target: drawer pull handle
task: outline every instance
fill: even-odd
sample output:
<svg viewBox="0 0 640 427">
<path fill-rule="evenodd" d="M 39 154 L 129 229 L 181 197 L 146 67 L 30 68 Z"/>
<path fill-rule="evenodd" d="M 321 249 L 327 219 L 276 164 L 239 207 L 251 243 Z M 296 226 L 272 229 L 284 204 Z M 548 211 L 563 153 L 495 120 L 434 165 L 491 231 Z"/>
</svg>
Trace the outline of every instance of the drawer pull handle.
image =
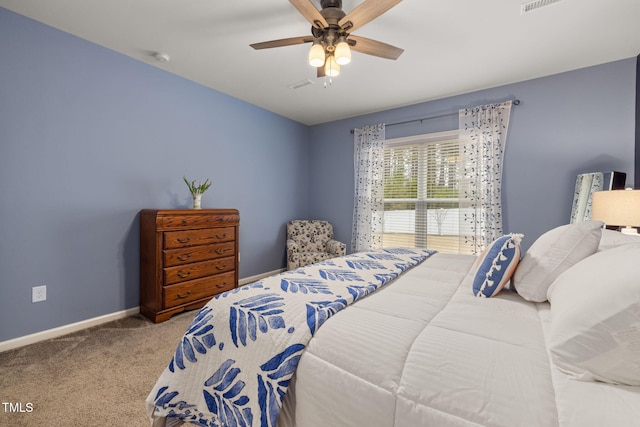
<svg viewBox="0 0 640 427">
<path fill-rule="evenodd" d="M 221 255 L 225 253 L 228 250 L 224 249 L 216 249 L 215 251 L 216 253 Z"/>
<path fill-rule="evenodd" d="M 190 276 L 191 272 L 189 271 L 188 271 L 185 273 L 184 274 L 181 270 L 176 274 L 181 278 L 186 278 Z"/>
<path fill-rule="evenodd" d="M 227 238 L 227 234 L 225 233 L 221 235 L 216 234 L 215 238 L 216 237 L 218 239 L 222 239 Z"/>
<path fill-rule="evenodd" d="M 191 291 L 187 291 L 187 293 L 183 295 L 179 294 L 177 294 L 177 298 L 183 299 L 188 297 L 191 293 Z"/>
<path fill-rule="evenodd" d="M 187 243 L 191 240 L 189 235 L 185 238 L 177 238 L 177 241 L 180 243 Z"/>
<path fill-rule="evenodd" d="M 226 263 L 225 263 L 221 265 L 216 265 L 216 267 L 218 270 L 222 270 L 226 268 Z"/>
<path fill-rule="evenodd" d="M 216 284 L 216 287 L 221 289 L 225 287 L 226 287 L 226 282 L 222 282 L 224 283 L 219 284 L 221 283 Z"/>
<path fill-rule="evenodd" d="M 190 253 L 184 255 L 180 255 L 176 258 L 181 261 L 185 261 L 190 259 L 191 255 Z"/>
</svg>

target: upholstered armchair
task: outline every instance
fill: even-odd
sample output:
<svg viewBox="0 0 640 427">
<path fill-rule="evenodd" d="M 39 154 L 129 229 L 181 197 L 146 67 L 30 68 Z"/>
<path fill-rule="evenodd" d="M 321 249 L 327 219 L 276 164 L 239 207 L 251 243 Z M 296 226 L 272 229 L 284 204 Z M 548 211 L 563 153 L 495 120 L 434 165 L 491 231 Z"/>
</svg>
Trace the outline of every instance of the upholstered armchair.
<svg viewBox="0 0 640 427">
<path fill-rule="evenodd" d="M 327 221 L 315 220 L 292 220 L 287 225 L 287 267 L 289 270 L 322 261 L 331 258 L 341 256 L 346 254 L 346 246 L 344 243 L 334 240 L 334 234 L 332 224 Z"/>
</svg>

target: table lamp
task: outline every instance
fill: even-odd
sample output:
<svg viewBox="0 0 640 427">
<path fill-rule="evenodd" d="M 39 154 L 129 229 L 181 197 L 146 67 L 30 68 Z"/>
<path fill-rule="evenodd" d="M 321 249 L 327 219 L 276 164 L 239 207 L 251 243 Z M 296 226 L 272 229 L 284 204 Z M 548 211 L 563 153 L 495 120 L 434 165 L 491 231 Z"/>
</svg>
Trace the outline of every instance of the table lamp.
<svg viewBox="0 0 640 427">
<path fill-rule="evenodd" d="M 596 191 L 592 195 L 592 212 L 591 219 L 604 222 L 607 226 L 619 226 L 623 227 L 620 231 L 625 234 L 632 234 L 639 235 L 636 227 L 640 227 L 640 190 L 635 190 L 628 188 L 624 190 Z"/>
</svg>

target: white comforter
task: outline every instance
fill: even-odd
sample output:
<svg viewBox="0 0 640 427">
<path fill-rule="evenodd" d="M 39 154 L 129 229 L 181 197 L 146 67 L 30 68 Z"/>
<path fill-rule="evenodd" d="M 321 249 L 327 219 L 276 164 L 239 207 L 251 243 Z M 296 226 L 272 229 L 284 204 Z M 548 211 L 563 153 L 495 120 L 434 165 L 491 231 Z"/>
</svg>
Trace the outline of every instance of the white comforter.
<svg viewBox="0 0 640 427">
<path fill-rule="evenodd" d="M 279 418 L 278 427 L 366 426 L 371 427 L 462 426 L 621 426 L 640 425 L 640 388 L 570 380 L 550 364 L 545 342 L 545 332 L 548 321 L 548 304 L 530 304 L 514 293 L 504 291 L 494 298 L 480 300 L 472 295 L 470 270 L 475 260 L 474 256 L 436 254 L 428 261 L 408 272 L 396 282 L 357 302 L 328 320 L 310 342 L 302 356 Z"/>
<path fill-rule="evenodd" d="M 333 259 L 268 278 L 219 295 L 202 308 L 180 341 L 174 356 L 149 395 L 147 402 L 147 411 L 155 426 L 172 425 L 183 420 L 197 425 L 223 427 L 275 426 L 283 400 L 301 355 L 310 339 L 331 316 L 386 285 L 406 271 L 431 256 L 434 251 L 396 248 L 354 254 Z"/>
</svg>

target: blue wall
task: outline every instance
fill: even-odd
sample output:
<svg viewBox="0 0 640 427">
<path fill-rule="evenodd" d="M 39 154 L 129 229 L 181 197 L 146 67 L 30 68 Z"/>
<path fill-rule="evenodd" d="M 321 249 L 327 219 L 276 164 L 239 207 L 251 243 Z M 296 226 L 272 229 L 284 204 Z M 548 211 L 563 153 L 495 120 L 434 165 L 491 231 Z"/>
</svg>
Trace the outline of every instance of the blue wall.
<svg viewBox="0 0 640 427">
<path fill-rule="evenodd" d="M 568 221 L 575 175 L 580 172 L 615 169 L 634 175 L 635 58 L 535 80 L 320 125 L 308 127 L 0 8 L 0 257 L 0 341 L 138 306 L 138 211 L 143 208 L 188 208 L 190 200 L 182 175 L 195 179 L 211 178 L 215 185 L 203 196 L 203 208 L 238 208 L 241 214 L 240 251 L 240 277 L 246 277 L 284 267 L 285 222 L 294 218 L 325 218 L 333 221 L 338 239 L 350 243 L 353 205 L 353 137 L 349 129 L 375 123 L 400 121 L 453 112 L 460 108 L 518 97 L 522 103 L 513 109 L 505 160 L 505 231 L 524 232 L 526 247 L 542 232 Z M 387 128 L 389 138 L 456 128 L 458 119 L 454 116 Z M 31 304 L 31 286 L 48 285 L 47 302 Z"/>
<path fill-rule="evenodd" d="M 0 8 L 0 221 L 0 341 L 130 308 L 139 305 L 139 228 L 137 214 L 141 208 L 189 208 L 190 196 L 182 178 L 213 180 L 213 186 L 202 196 L 204 208 L 237 208 L 240 212 L 240 277 L 246 277 L 283 267 L 286 220 L 308 216 L 308 127 Z M 31 286 L 47 285 L 47 302 L 31 304 Z"/>
<path fill-rule="evenodd" d="M 392 123 L 455 112 L 459 109 L 517 98 L 522 104 L 513 107 L 506 148 L 503 187 L 504 220 L 505 232 L 525 233 L 523 244 L 525 249 L 543 232 L 569 221 L 575 178 L 578 173 L 611 170 L 627 172 L 627 185 L 633 185 L 634 175 L 636 57 L 625 60 L 435 101 L 348 119 L 312 127 L 310 153 L 311 163 L 310 198 L 310 213 L 313 217 L 330 219 L 335 225 L 337 238 L 350 246 L 353 203 L 353 136 L 349 129 L 377 123 Z M 386 138 L 457 129 L 457 116 L 387 127 Z"/>
</svg>

